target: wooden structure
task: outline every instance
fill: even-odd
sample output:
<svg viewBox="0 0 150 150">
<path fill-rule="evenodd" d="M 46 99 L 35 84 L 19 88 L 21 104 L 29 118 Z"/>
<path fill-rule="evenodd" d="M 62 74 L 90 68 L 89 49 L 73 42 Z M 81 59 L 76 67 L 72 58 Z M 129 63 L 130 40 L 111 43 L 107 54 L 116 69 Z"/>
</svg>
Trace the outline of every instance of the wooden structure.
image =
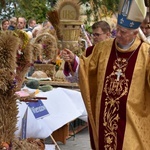
<svg viewBox="0 0 150 150">
<path fill-rule="evenodd" d="M 52 136 L 54 137 L 55 141 L 58 141 L 64 143 L 62 144 L 66 144 L 66 140 L 71 137 L 73 137 L 71 136 L 75 137 L 75 134 L 79 132 L 83 129 L 87 127 L 87 123 L 78 119 L 75 120 L 63 126 L 57 130 L 53 132 Z"/>
<path fill-rule="evenodd" d="M 59 0 L 56 7 L 58 11 L 60 19 L 60 24 L 62 32 L 63 37 L 63 41 L 59 41 L 58 44 L 59 49 L 67 48 L 71 50 L 76 54 L 78 55 L 81 51 L 80 47 L 79 46 L 79 39 L 81 32 L 81 25 L 84 23 L 79 20 L 80 13 L 79 12 L 80 7 L 77 2 L 78 1 L 65 0 L 63 1 Z"/>
</svg>

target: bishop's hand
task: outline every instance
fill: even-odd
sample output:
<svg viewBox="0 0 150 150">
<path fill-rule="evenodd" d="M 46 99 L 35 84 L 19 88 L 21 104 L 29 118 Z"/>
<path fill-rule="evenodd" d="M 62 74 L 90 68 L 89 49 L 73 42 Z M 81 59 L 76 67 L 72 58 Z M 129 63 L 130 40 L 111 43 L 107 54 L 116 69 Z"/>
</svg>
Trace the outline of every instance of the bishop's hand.
<svg viewBox="0 0 150 150">
<path fill-rule="evenodd" d="M 65 49 L 61 51 L 61 56 L 65 62 L 68 62 L 72 64 L 74 63 L 75 55 L 73 52 L 68 49 Z"/>
</svg>

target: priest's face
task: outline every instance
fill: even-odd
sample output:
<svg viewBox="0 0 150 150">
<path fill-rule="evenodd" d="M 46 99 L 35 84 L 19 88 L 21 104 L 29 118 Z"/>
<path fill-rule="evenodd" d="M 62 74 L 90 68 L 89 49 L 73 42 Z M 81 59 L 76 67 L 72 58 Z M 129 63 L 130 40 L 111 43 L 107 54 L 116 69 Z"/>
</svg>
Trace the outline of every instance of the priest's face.
<svg viewBox="0 0 150 150">
<path fill-rule="evenodd" d="M 138 30 L 134 29 L 129 29 L 122 27 L 118 25 L 117 26 L 116 40 L 117 42 L 118 43 L 123 46 L 125 46 L 131 43 L 136 37 L 138 33 Z"/>
<path fill-rule="evenodd" d="M 109 38 L 110 38 L 110 32 L 109 31 L 105 32 L 100 28 L 102 27 L 97 27 L 99 28 L 93 29 L 92 34 L 93 44 L 95 44 L 101 41 L 103 41 Z"/>
</svg>

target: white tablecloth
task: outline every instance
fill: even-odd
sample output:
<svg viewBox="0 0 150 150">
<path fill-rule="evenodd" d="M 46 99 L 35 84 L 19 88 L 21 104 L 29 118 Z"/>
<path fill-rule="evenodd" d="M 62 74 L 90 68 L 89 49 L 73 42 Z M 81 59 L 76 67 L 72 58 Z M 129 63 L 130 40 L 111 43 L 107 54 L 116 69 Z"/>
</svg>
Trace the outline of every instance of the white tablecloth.
<svg viewBox="0 0 150 150">
<path fill-rule="evenodd" d="M 42 101 L 44 105 L 47 109 L 49 113 L 49 115 L 41 119 L 35 119 L 35 118 L 30 108 L 28 108 L 27 122 L 27 126 L 26 137 L 43 138 L 47 138 L 48 136 L 52 134 L 52 132 L 58 129 L 67 123 L 77 118 L 84 119 L 82 120 L 87 121 L 87 114 L 81 95 L 81 93 L 77 91 L 63 88 L 56 88 L 51 91 L 45 92 L 41 92 L 36 96 L 43 97 L 47 97 L 47 100 Z M 15 133 L 16 136 L 19 137 L 21 136 L 21 133 L 22 119 L 28 106 L 25 102 L 19 102 L 18 105 L 19 110 L 18 117 L 18 121 L 17 125 L 18 129 Z"/>
</svg>

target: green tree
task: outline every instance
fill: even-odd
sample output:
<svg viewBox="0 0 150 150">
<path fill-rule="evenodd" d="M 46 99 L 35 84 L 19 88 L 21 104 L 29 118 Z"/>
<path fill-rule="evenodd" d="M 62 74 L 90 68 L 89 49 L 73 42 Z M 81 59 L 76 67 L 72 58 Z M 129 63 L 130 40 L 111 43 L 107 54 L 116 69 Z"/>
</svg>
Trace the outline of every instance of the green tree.
<svg viewBox="0 0 150 150">
<path fill-rule="evenodd" d="M 94 18 L 95 21 L 99 20 L 101 17 L 101 13 L 100 15 L 101 11 L 100 11 L 105 5 L 105 7 L 107 11 L 112 11 L 110 12 L 114 13 L 118 10 L 118 6 L 119 0 L 79 0 L 80 5 L 81 4 L 84 4 L 89 3 L 91 7 L 91 12 L 89 9 L 87 12 L 87 16 L 93 14 Z M 106 13 L 108 12 L 104 12 L 102 13 Z"/>
<path fill-rule="evenodd" d="M 23 0 L 20 0 L 19 2 L 18 0 L 18 4 L 19 8 L 18 6 L 15 10 L 15 16 L 17 17 L 21 16 L 26 18 L 27 20 L 31 18 L 35 18 L 39 24 L 40 23 L 43 22 L 46 18 L 46 14 L 49 8 L 48 7 L 46 4 L 46 0 L 42 0 L 42 3 L 41 0 L 30 0 L 30 3 L 27 3 L 27 0 L 22 1 Z"/>
<path fill-rule="evenodd" d="M 49 9 L 54 6 L 57 1 L 57 0 L 25 0 L 0 0 L 0 19 L 9 18 L 13 16 L 19 17 L 20 16 L 25 17 L 27 20 L 31 18 L 35 18 L 37 21 L 39 23 L 46 19 L 46 14 Z"/>
<path fill-rule="evenodd" d="M 22 16 L 26 18 L 26 19 L 33 18 L 37 19 L 37 22 L 41 22 L 46 19 L 46 14 L 49 9 L 53 7 L 58 0 L 0 0 L 0 14 L 1 12 L 0 18 L 9 18 L 12 16 Z M 106 7 L 108 11 L 115 12 L 118 10 L 118 6 L 119 0 L 79 0 L 80 5 L 81 4 L 84 4 L 89 3 L 91 7 L 91 9 L 89 10 L 87 10 L 87 15 L 89 20 L 91 14 L 92 16 L 93 14 L 95 22 L 96 21 L 99 20 L 101 16 L 100 11 L 100 9 L 104 6 Z"/>
</svg>

